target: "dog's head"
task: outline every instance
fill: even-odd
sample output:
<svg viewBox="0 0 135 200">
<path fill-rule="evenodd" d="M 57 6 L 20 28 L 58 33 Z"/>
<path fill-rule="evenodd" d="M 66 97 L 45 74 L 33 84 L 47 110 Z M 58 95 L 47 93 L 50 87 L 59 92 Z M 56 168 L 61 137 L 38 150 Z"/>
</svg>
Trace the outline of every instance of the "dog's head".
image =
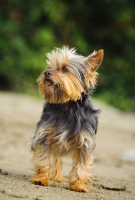
<svg viewBox="0 0 135 200">
<path fill-rule="evenodd" d="M 76 101 L 81 98 L 82 93 L 88 94 L 90 90 L 91 90 L 95 87 L 98 74 L 96 71 L 100 65 L 103 59 L 104 50 L 99 50 L 98 52 L 94 51 L 92 54 L 87 57 L 82 56 L 77 54 L 75 48 L 74 48 L 68 49 L 70 48 L 64 46 L 62 49 L 57 48 L 50 53 L 47 54 L 47 67 L 45 71 L 43 71 L 37 81 L 38 81 L 39 88 L 40 92 L 44 94 L 46 100 L 50 103 L 58 104 L 59 103 L 64 103 L 70 101 Z"/>
</svg>

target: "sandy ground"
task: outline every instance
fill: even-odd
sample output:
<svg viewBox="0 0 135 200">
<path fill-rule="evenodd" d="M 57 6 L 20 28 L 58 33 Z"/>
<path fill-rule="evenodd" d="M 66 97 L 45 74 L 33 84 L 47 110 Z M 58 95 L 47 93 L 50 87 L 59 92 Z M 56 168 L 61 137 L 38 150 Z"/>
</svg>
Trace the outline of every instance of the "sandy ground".
<svg viewBox="0 0 135 200">
<path fill-rule="evenodd" d="M 31 156 L 30 147 L 30 138 L 32 137 L 35 127 L 35 125 L 39 119 L 42 110 L 43 102 L 29 97 L 12 93 L 0 93 L 0 200 L 55 200 L 66 200 L 135 200 L 135 164 L 134 155 L 125 155 L 130 149 L 132 154 L 135 150 L 135 115 L 131 114 L 125 114 L 113 108 L 95 100 L 93 102 L 96 108 L 100 108 L 102 112 L 101 113 L 99 119 L 100 122 L 97 137 L 97 145 L 95 151 L 94 150 L 95 162 L 93 171 L 94 177 L 93 185 L 88 185 L 90 192 L 88 193 L 81 193 L 68 190 L 68 174 L 71 168 L 71 161 L 68 157 L 63 159 L 63 172 L 65 180 L 63 183 L 58 183 L 52 182 L 49 187 L 34 185 L 30 183 L 30 179 L 34 172 L 33 167 L 30 160 Z"/>
</svg>

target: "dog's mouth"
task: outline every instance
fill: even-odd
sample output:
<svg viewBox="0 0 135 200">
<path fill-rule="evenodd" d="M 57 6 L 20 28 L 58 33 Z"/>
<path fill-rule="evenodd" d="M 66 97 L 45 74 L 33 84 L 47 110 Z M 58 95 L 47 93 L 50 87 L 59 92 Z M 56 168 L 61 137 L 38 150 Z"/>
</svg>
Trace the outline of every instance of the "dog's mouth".
<svg viewBox="0 0 135 200">
<path fill-rule="evenodd" d="M 53 86 L 54 84 L 54 83 L 51 79 L 47 78 L 45 80 L 46 85 L 49 86 Z"/>
</svg>

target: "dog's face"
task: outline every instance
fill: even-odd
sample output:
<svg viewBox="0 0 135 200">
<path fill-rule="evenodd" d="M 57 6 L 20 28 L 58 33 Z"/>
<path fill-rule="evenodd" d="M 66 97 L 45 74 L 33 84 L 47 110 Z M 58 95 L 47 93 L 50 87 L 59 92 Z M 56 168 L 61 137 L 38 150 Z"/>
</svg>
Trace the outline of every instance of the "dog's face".
<svg viewBox="0 0 135 200">
<path fill-rule="evenodd" d="M 103 50 L 99 50 L 98 52 L 94 52 L 90 55 L 88 57 L 84 57 L 80 55 L 76 54 L 76 50 L 74 48 L 70 49 L 67 47 L 63 47 L 62 49 L 58 49 L 58 48 L 52 51 L 51 53 L 47 54 L 47 66 L 46 70 L 42 72 L 42 73 L 38 79 L 39 88 L 40 92 L 44 94 L 45 98 L 49 103 L 55 103 L 53 104 L 69 102 L 69 100 L 76 101 L 80 98 L 82 93 L 83 93 L 87 94 L 90 90 L 94 88 L 96 84 L 96 79 L 98 74 L 96 71 L 97 69 L 100 65 L 103 59 Z"/>
</svg>

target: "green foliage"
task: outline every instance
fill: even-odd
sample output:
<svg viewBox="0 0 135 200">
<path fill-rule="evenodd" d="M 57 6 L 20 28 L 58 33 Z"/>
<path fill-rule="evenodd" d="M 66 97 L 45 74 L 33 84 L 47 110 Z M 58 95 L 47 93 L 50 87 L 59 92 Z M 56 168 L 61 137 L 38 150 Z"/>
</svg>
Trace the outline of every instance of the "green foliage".
<svg viewBox="0 0 135 200">
<path fill-rule="evenodd" d="M 27 1 L 11 0 L 13 1 L 7 0 L 1 2 L 0 11 L 0 89 L 5 90 L 11 90 L 21 92 L 30 92 L 37 91 L 36 80 L 39 75 L 45 68 L 45 53 L 50 51 L 55 47 L 60 47 L 64 44 L 77 48 L 79 53 L 86 55 L 90 54 L 93 50 L 97 50 L 103 48 L 105 51 L 105 57 L 102 65 L 99 69 L 100 75 L 99 84 L 96 92 L 94 96 L 102 99 L 111 104 L 124 110 L 131 110 L 135 108 L 135 71 L 134 69 L 135 61 L 134 57 L 135 53 L 134 43 L 135 45 L 135 25 L 134 27 L 135 18 L 134 11 L 135 5 L 135 1 L 115 0 L 114 1 L 108 0 L 101 1 L 77 0 L 70 1 L 64 0 L 38 0 L 40 1 L 32 0 Z"/>
</svg>

